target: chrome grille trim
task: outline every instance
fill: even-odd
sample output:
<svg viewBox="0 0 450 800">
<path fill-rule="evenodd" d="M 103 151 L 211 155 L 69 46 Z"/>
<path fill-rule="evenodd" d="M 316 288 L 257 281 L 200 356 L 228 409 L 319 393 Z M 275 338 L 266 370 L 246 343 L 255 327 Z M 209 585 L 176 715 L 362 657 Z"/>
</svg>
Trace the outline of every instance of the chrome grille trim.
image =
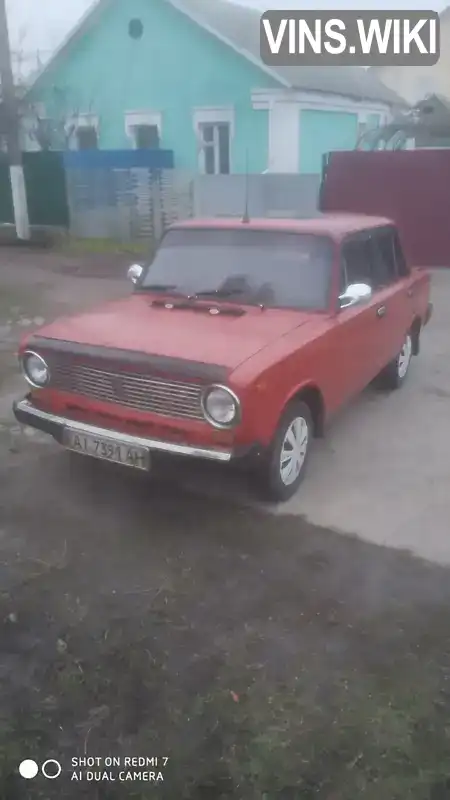
<svg viewBox="0 0 450 800">
<path fill-rule="evenodd" d="M 203 389 L 201 385 L 144 376 L 138 373 L 109 371 L 74 362 L 70 363 L 53 362 L 51 366 L 51 375 L 50 386 L 59 390 L 105 402 L 123 406 L 146 412 L 151 412 L 165 417 L 195 419 L 204 421 L 201 403 Z"/>
</svg>

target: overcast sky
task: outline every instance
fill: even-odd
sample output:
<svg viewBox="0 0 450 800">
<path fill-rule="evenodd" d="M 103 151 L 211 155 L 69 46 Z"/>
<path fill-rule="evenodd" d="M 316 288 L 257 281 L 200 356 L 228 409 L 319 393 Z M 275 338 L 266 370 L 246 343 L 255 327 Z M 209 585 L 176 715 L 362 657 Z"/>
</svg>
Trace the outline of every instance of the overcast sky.
<svg viewBox="0 0 450 800">
<path fill-rule="evenodd" d="M 80 17 L 92 4 L 92 0 L 7 0 L 11 40 L 11 45 L 14 50 L 20 49 L 33 59 L 38 49 L 45 56 L 56 47 Z M 450 0 L 411 0 L 407 2 L 400 0 L 391 1 L 387 0 L 342 0 L 312 0 L 301 3 L 295 0 L 239 0 L 243 3 L 265 10 L 269 8 L 297 8 L 321 10 L 346 9 L 354 8 L 359 10 L 376 8 L 381 9 L 430 9 L 441 11 L 446 5 L 450 4 Z M 120 0 L 128 3 L 132 6 L 132 0 Z M 204 0 L 205 4 L 215 0 Z"/>
</svg>

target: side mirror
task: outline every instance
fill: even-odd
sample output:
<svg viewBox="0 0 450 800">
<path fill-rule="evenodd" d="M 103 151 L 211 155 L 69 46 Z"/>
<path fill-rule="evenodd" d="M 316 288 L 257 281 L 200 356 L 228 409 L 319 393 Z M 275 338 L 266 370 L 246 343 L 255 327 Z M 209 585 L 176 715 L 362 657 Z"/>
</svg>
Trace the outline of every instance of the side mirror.
<svg viewBox="0 0 450 800">
<path fill-rule="evenodd" d="M 359 283 L 357 284 L 351 284 L 339 298 L 340 308 L 342 309 L 366 302 L 372 297 L 372 288 L 367 284 Z"/>
<path fill-rule="evenodd" d="M 128 279 L 134 284 L 138 284 L 137 283 L 142 275 L 143 271 L 143 267 L 138 264 L 134 264 L 129 267 L 127 274 Z"/>
</svg>

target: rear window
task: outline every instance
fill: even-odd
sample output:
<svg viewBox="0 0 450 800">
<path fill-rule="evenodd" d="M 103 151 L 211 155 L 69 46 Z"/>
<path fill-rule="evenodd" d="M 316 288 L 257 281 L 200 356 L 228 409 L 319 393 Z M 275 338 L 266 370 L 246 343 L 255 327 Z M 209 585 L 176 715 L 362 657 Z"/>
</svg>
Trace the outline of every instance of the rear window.
<svg viewBox="0 0 450 800">
<path fill-rule="evenodd" d="M 140 288 L 167 287 L 191 295 L 208 293 L 226 296 L 228 302 L 262 305 L 269 307 L 322 310 L 328 308 L 334 248 L 332 240 L 328 237 L 275 231 L 235 229 L 199 229 L 188 228 L 169 231 L 163 239 L 154 259 L 145 276 Z"/>
</svg>

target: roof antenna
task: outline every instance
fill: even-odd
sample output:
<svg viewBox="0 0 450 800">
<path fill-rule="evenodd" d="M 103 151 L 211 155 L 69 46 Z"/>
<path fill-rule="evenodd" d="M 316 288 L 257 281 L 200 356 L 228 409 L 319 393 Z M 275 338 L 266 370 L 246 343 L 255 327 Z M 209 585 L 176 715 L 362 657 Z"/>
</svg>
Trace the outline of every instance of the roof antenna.
<svg viewBox="0 0 450 800">
<path fill-rule="evenodd" d="M 244 214 L 242 218 L 242 223 L 247 224 L 250 222 L 249 211 L 249 168 L 248 151 L 247 147 L 246 154 L 246 160 L 245 183 L 245 207 Z"/>
</svg>

